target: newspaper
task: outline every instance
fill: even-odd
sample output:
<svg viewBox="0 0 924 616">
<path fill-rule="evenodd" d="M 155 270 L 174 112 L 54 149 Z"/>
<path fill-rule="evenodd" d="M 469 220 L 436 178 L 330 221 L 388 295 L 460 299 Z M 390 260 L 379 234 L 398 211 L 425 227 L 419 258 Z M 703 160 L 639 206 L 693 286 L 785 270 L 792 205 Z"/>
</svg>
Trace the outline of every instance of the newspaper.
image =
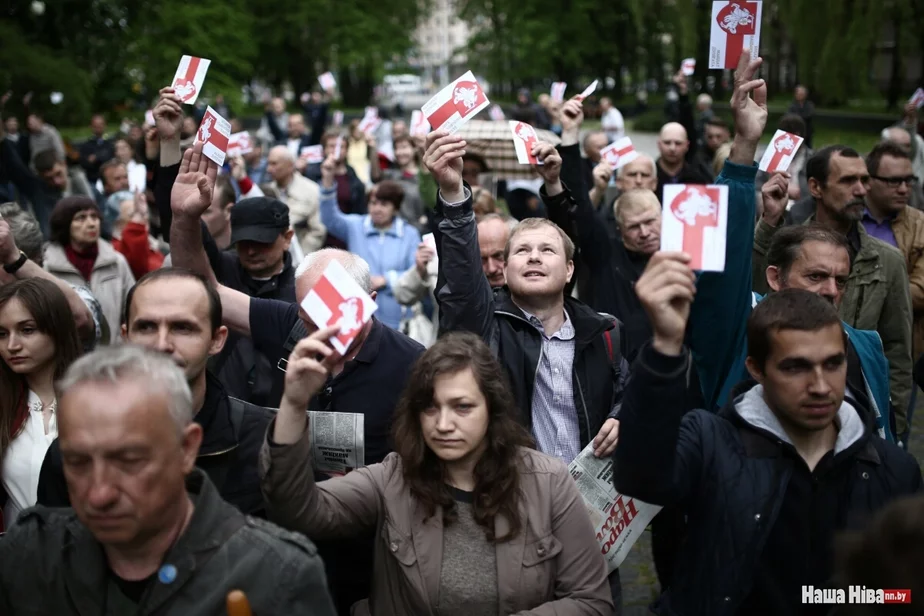
<svg viewBox="0 0 924 616">
<path fill-rule="evenodd" d="M 570 463 L 569 470 L 583 498 L 609 572 L 619 567 L 641 534 L 661 508 L 618 493 L 612 484 L 613 464 L 611 458 L 596 458 L 593 454 L 592 442 Z"/>
<path fill-rule="evenodd" d="M 314 470 L 330 474 L 342 475 L 365 465 L 364 454 L 365 447 L 364 438 L 364 415 L 355 413 L 325 412 L 308 411 L 310 445 L 313 456 L 312 462 Z"/>
</svg>

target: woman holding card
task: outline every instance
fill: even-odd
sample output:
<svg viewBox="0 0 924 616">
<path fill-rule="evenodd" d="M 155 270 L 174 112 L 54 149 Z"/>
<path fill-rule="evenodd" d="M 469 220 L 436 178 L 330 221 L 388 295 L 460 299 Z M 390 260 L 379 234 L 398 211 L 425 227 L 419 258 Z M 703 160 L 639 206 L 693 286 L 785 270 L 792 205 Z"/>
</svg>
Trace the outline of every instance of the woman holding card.
<svg viewBox="0 0 924 616">
<path fill-rule="evenodd" d="M 321 191 L 320 210 L 322 223 L 327 227 L 328 233 L 346 244 L 347 250 L 363 258 L 370 266 L 373 289 L 378 293 L 376 299 L 379 309 L 376 316 L 382 323 L 394 329 L 399 328 L 405 309 L 395 298 L 393 286 L 400 275 L 415 265 L 416 252 L 421 239 L 418 230 L 397 215 L 404 197 L 404 192 L 400 185 L 393 181 L 384 181 L 372 187 L 368 201 L 368 214 L 344 214 L 338 206 L 335 175 L 336 163 L 331 155 L 321 166 Z"/>
<path fill-rule="evenodd" d="M 261 474 L 270 520 L 319 540 L 376 531 L 375 572 L 370 599 L 354 607 L 353 613 L 380 616 L 438 613 L 443 616 L 498 615 L 535 611 L 563 615 L 611 615 L 614 610 L 601 551 L 577 487 L 563 463 L 532 449 L 532 438 L 519 424 L 512 395 L 488 347 L 473 334 L 451 334 L 442 338 L 416 361 L 393 421 L 394 451 L 383 462 L 316 484 L 311 466 L 312 454 L 304 409 L 342 359 L 325 343 L 337 330 L 328 327 L 299 342 L 289 359 L 284 395 L 261 459 Z"/>
</svg>

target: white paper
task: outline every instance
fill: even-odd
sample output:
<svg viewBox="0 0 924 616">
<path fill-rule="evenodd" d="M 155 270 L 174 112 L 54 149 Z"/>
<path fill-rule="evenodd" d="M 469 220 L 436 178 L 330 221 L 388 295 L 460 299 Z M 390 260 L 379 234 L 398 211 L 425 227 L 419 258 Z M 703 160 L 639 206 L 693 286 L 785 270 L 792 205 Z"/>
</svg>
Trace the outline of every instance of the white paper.
<svg viewBox="0 0 924 616">
<path fill-rule="evenodd" d="M 789 167 L 802 144 L 804 139 L 796 135 L 781 130 L 777 130 L 765 151 L 759 165 L 759 169 L 770 173 L 786 171 Z"/>
<path fill-rule="evenodd" d="M 689 58 L 684 60 L 683 61 L 681 67 L 683 74 L 687 76 L 692 76 L 695 72 L 696 61 L 695 58 Z"/>
<path fill-rule="evenodd" d="M 624 166 L 637 159 L 639 155 L 635 149 L 629 137 L 625 137 L 616 141 L 600 151 L 601 159 L 607 162 L 616 170 Z"/>
<path fill-rule="evenodd" d="M 357 413 L 325 412 L 308 411 L 308 428 L 313 470 L 334 475 L 342 475 L 361 467 L 365 466 L 364 415 Z"/>
<path fill-rule="evenodd" d="M 618 493 L 612 484 L 612 457 L 596 458 L 593 454 L 592 442 L 570 463 L 569 470 L 582 496 L 609 572 L 618 568 L 642 533 L 661 508 Z"/>
<path fill-rule="evenodd" d="M 336 88 L 336 80 L 331 72 L 325 72 L 318 77 L 318 80 L 323 90 L 330 92 Z"/>
<path fill-rule="evenodd" d="M 444 88 L 422 106 L 423 113 L 433 130 L 440 130 L 452 134 L 483 109 L 487 107 L 490 103 L 471 71 L 467 72 Z"/>
<path fill-rule="evenodd" d="M 249 132 L 244 131 L 243 131 L 230 135 L 227 152 L 227 157 L 232 157 L 241 156 L 252 151 L 252 145 Z"/>
<path fill-rule="evenodd" d="M 713 2 L 710 44 L 709 69 L 736 69 L 742 50 L 750 50 L 751 59 L 759 57 L 759 48 L 762 5 L 761 1 L 737 0 L 722 0 Z"/>
<path fill-rule="evenodd" d="M 576 97 L 577 101 L 582 101 L 592 94 L 596 89 L 598 85 L 598 80 L 594 80 L 581 94 Z"/>
<path fill-rule="evenodd" d="M 550 95 L 551 100 L 555 102 L 560 103 L 564 101 L 564 94 L 566 90 L 567 84 L 566 82 L 554 82 L 552 85 Z"/>
<path fill-rule="evenodd" d="M 919 87 L 914 93 L 909 101 L 911 103 L 915 104 L 916 108 L 920 109 L 924 104 L 924 88 Z"/>
<path fill-rule="evenodd" d="M 229 143 L 231 127 L 229 122 L 220 115 L 209 105 L 197 132 L 197 142 L 203 142 L 202 152 L 220 167 L 224 164 Z"/>
<path fill-rule="evenodd" d="M 300 152 L 300 157 L 310 164 L 319 163 L 323 162 L 324 158 L 322 145 L 316 145 L 312 146 L 307 146 L 302 148 Z"/>
<path fill-rule="evenodd" d="M 342 126 L 344 117 L 343 111 L 339 110 L 334 110 L 332 118 L 332 126 L 337 127 Z"/>
<path fill-rule="evenodd" d="M 410 134 L 412 137 L 425 136 L 430 133 L 430 126 L 423 114 L 422 110 L 414 110 L 411 115 L 410 128 Z"/>
<path fill-rule="evenodd" d="M 522 122 L 514 121 L 509 121 L 508 125 L 511 131 L 518 162 L 521 164 L 533 165 L 542 164 L 531 154 L 532 146 L 539 142 L 535 129 L 530 125 Z"/>
<path fill-rule="evenodd" d="M 145 113 L 144 122 L 150 126 L 156 126 L 156 120 L 153 114 L 153 110 L 148 109 Z"/>
<path fill-rule="evenodd" d="M 338 136 L 335 146 L 334 155 L 334 159 L 337 161 L 340 161 L 343 138 L 342 136 Z"/>
<path fill-rule="evenodd" d="M 500 106 L 496 105 L 492 105 L 489 111 L 489 115 L 493 121 L 505 121 L 505 116 Z"/>
<path fill-rule="evenodd" d="M 725 263 L 726 237 L 728 210 L 728 185 L 702 185 L 668 184 L 664 186 L 661 241 L 661 251 L 687 252 L 692 258 L 690 268 L 697 271 L 723 271 Z"/>
<path fill-rule="evenodd" d="M 435 265 L 434 269 L 438 272 L 438 255 L 435 237 L 433 233 L 426 233 L 422 238 L 422 242 L 433 250 L 434 255 L 432 261 Z"/>
<path fill-rule="evenodd" d="M 186 104 L 194 104 L 201 92 L 205 77 L 211 61 L 206 59 L 183 55 L 172 83 L 176 95 Z"/>
<path fill-rule="evenodd" d="M 330 339 L 330 343 L 341 355 L 345 355 L 364 325 L 370 320 L 378 306 L 350 275 L 339 261 L 331 260 L 320 279 L 308 293 L 300 305 L 319 329 L 337 325 L 341 332 Z"/>
</svg>

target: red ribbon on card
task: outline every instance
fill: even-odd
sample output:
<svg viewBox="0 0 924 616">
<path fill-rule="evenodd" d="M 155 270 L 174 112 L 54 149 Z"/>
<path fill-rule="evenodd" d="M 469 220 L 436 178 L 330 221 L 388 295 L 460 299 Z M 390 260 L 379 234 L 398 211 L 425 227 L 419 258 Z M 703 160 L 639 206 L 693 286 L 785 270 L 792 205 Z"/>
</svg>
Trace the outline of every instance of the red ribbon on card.
<svg viewBox="0 0 924 616">
<path fill-rule="evenodd" d="M 477 82 L 460 81 L 454 86 L 451 98 L 430 115 L 427 119 L 433 130 L 437 130 L 451 117 L 458 112 L 462 118 L 466 116 L 487 100 L 481 88 Z"/>
</svg>

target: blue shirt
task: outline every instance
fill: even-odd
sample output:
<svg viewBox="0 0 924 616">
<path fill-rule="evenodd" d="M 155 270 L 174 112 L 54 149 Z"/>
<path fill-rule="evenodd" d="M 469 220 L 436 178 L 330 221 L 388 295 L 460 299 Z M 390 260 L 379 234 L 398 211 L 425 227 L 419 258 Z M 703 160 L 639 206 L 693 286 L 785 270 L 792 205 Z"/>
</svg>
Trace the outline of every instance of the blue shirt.
<svg viewBox="0 0 924 616">
<path fill-rule="evenodd" d="M 873 237 L 898 248 L 897 242 L 892 227 L 894 216 L 888 217 L 881 222 L 877 221 L 868 210 L 865 210 L 862 218 L 862 223 L 868 234 Z"/>
<path fill-rule="evenodd" d="M 400 217 L 396 217 L 388 229 L 378 229 L 373 226 L 369 215 L 343 213 L 338 207 L 336 189 L 326 190 L 322 188 L 320 204 L 321 219 L 330 234 L 345 242 L 349 251 L 363 258 L 369 264 L 371 275 L 385 277 L 386 286 L 378 291 L 377 299 L 378 309 L 376 316 L 381 322 L 394 329 L 398 329 L 405 309 L 395 298 L 392 287 L 403 273 L 415 265 L 416 252 L 421 240 L 418 230 Z"/>
</svg>

